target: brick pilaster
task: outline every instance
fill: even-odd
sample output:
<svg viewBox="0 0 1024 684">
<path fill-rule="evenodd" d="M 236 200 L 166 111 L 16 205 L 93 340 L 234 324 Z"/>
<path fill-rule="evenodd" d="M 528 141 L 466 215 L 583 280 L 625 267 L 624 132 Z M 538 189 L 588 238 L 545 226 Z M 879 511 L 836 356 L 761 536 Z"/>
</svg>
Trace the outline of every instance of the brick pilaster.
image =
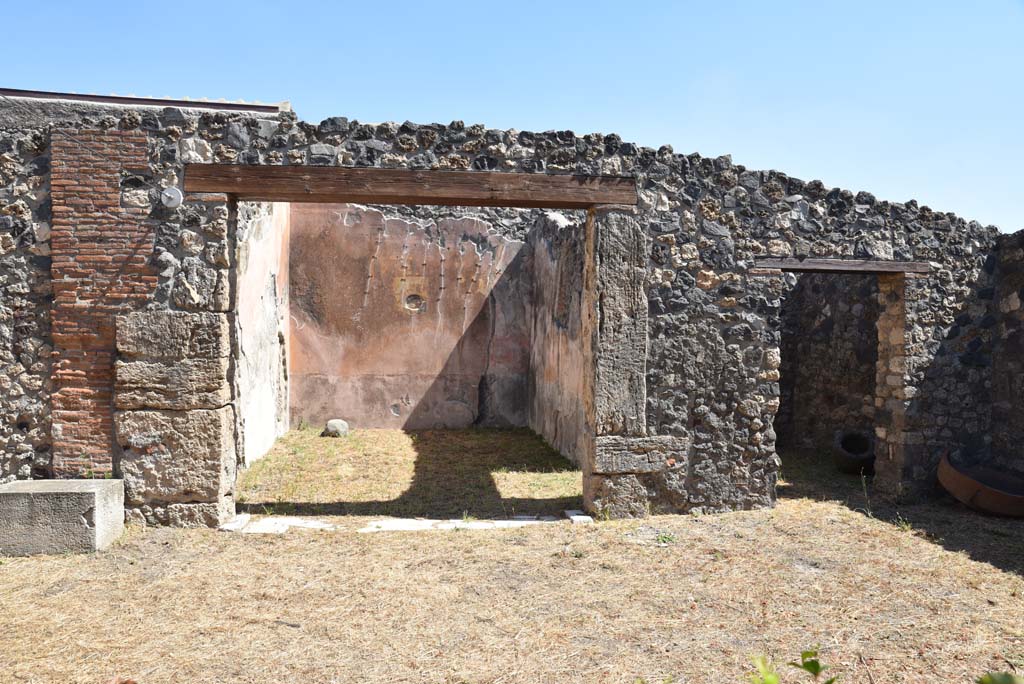
<svg viewBox="0 0 1024 684">
<path fill-rule="evenodd" d="M 55 130 L 52 137 L 52 223 L 53 333 L 54 349 L 52 409 L 54 474 L 60 478 L 107 473 L 112 470 L 113 436 L 112 404 L 115 346 L 115 316 L 138 308 L 150 297 L 158 280 L 148 261 L 153 252 L 154 226 L 146 220 L 150 207 L 122 206 L 121 193 L 122 171 L 147 167 L 147 137 L 139 132 L 79 130 L 69 134 Z"/>
</svg>

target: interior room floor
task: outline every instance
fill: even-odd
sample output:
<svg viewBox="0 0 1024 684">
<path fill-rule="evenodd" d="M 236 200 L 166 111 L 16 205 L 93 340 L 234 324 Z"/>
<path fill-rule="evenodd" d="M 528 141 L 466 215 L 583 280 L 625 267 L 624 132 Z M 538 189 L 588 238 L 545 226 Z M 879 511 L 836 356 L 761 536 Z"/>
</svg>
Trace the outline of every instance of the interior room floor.
<svg viewBox="0 0 1024 684">
<path fill-rule="evenodd" d="M 582 508 L 582 476 L 578 468 L 543 442 L 541 438 L 527 429 L 479 429 L 408 432 L 397 430 L 354 430 L 339 438 L 320 437 L 318 428 L 301 427 L 280 438 L 268 455 L 240 475 L 238 487 L 239 510 L 253 513 L 301 515 L 350 515 L 446 518 L 507 518 L 519 515 L 562 515 L 564 510 Z"/>
</svg>

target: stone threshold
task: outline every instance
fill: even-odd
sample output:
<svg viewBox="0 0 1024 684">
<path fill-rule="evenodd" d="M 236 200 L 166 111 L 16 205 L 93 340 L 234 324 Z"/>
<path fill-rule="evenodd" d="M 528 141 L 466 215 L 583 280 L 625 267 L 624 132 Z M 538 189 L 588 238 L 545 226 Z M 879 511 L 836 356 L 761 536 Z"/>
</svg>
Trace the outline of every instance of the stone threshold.
<svg viewBox="0 0 1024 684">
<path fill-rule="evenodd" d="M 560 519 L 554 516 L 515 516 L 509 519 L 487 520 L 458 519 L 396 518 L 384 518 L 372 522 L 356 531 L 360 533 L 408 531 L 509 529 L 541 524 L 558 523 Z M 285 534 L 291 527 L 327 531 L 337 531 L 337 526 L 318 519 L 293 516 L 269 516 L 253 520 L 251 515 L 242 513 L 236 516 L 218 528 L 222 531 L 246 534 Z M 566 510 L 563 517 L 573 524 L 585 524 L 594 522 L 592 517 L 579 510 Z"/>
</svg>

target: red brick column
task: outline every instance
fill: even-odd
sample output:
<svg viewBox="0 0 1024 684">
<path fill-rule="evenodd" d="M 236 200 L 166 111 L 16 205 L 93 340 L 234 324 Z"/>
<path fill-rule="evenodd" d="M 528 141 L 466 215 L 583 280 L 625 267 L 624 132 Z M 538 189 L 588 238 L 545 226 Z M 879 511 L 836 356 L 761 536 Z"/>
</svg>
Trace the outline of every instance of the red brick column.
<svg viewBox="0 0 1024 684">
<path fill-rule="evenodd" d="M 147 219 L 149 207 L 121 206 L 121 171 L 147 167 L 146 136 L 140 132 L 79 130 L 70 132 L 54 131 L 51 142 L 52 157 L 51 192 L 53 215 L 51 243 L 54 302 L 52 327 L 54 347 L 52 410 L 54 474 L 59 478 L 111 473 L 114 438 L 112 397 L 114 377 L 115 337 L 115 316 L 138 308 L 151 296 L 158 279 L 148 263 L 153 251 L 155 227 Z"/>
</svg>

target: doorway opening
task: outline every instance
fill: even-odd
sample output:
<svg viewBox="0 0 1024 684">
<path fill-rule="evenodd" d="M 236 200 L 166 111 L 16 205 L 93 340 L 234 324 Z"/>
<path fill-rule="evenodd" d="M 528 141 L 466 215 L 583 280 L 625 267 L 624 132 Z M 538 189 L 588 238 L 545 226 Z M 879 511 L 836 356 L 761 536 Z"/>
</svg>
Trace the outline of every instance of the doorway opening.
<svg viewBox="0 0 1024 684">
<path fill-rule="evenodd" d="M 239 421 L 243 457 L 237 495 L 242 508 L 255 512 L 415 516 L 419 517 L 553 515 L 582 507 L 582 465 L 592 429 L 586 401 L 586 248 L 587 212 L 419 206 L 241 202 L 238 206 L 238 363 Z M 344 419 L 350 430 L 339 437 L 320 436 L 327 421 Z"/>
<path fill-rule="evenodd" d="M 792 286 L 783 301 L 781 316 L 780 406 L 775 423 L 777 450 L 782 461 L 780 496 L 857 500 L 863 498 L 867 481 L 873 476 L 877 448 L 876 428 L 885 426 L 889 414 L 879 410 L 877 385 L 879 366 L 879 316 L 882 309 L 876 273 L 818 273 L 786 274 Z"/>
</svg>

